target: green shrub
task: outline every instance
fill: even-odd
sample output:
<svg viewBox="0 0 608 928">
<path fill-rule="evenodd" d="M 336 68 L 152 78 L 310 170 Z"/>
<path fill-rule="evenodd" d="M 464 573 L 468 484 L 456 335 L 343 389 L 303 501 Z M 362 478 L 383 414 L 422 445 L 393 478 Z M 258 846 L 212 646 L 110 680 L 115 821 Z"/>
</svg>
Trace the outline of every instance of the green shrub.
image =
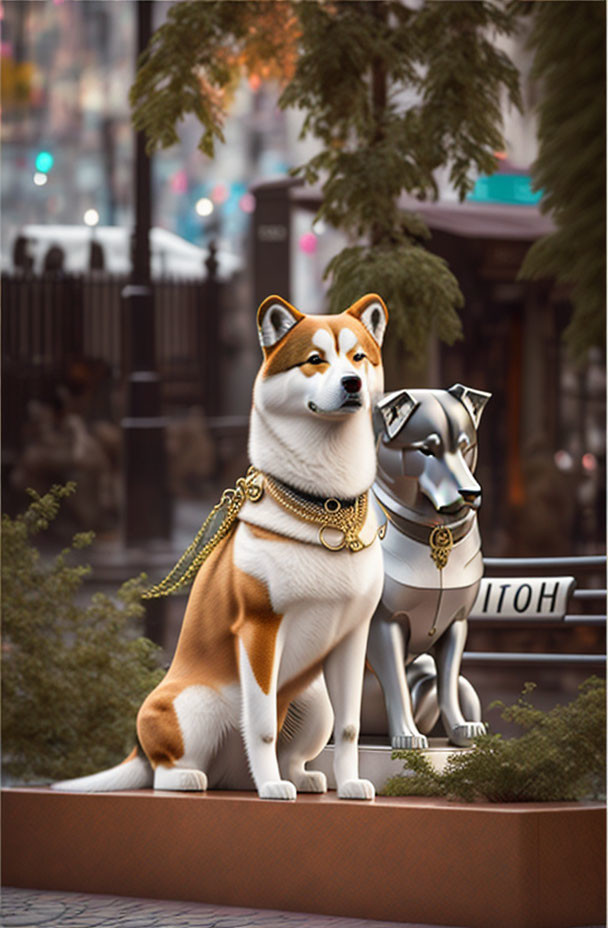
<svg viewBox="0 0 608 928">
<path fill-rule="evenodd" d="M 119 762 L 134 747 L 136 713 L 143 699 L 162 677 L 157 646 L 136 634 L 144 610 L 140 600 L 145 577 L 126 582 L 118 591 L 115 598 L 97 593 L 83 606 L 81 584 L 91 568 L 69 563 L 71 553 L 91 543 L 92 534 L 75 535 L 71 545 L 47 563 L 30 541 L 32 536 L 47 528 L 57 513 L 62 499 L 74 491 L 73 483 L 63 487 L 54 487 L 43 497 L 29 490 L 32 501 L 26 512 L 16 518 L 2 517 L 2 598 L 3 602 L 2 691 L 3 770 L 20 781 L 45 780 L 84 775 Z"/>
<path fill-rule="evenodd" d="M 528 683 L 516 704 L 507 707 L 500 700 L 490 706 L 502 709 L 502 718 L 521 726 L 525 733 L 519 737 L 505 739 L 499 734 L 486 734 L 476 738 L 472 750 L 452 754 L 443 771 L 439 774 L 424 755 L 414 750 L 394 751 L 392 757 L 404 760 L 404 771 L 410 774 L 391 777 L 383 790 L 384 795 L 413 795 L 440 796 L 468 801 L 480 799 L 495 802 L 558 801 L 605 798 L 606 714 L 606 682 L 592 676 L 581 685 L 578 697 L 566 706 L 557 706 L 548 712 L 537 709 L 525 698 L 535 685 Z"/>
</svg>

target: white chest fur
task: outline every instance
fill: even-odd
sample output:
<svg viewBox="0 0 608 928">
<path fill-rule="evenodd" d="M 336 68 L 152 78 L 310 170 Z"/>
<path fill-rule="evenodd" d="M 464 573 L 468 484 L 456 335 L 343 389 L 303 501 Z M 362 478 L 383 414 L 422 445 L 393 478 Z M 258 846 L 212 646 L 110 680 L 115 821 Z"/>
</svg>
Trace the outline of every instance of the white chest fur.
<svg viewBox="0 0 608 928">
<path fill-rule="evenodd" d="M 382 556 L 378 539 L 362 551 L 354 553 L 349 551 L 331 552 L 319 545 L 288 540 L 262 539 L 254 535 L 246 524 L 241 524 L 236 534 L 234 556 L 236 566 L 263 583 L 268 590 L 273 611 L 282 616 L 278 642 L 281 655 L 278 682 L 280 686 L 322 659 L 354 628 L 369 621 L 382 590 Z"/>
</svg>

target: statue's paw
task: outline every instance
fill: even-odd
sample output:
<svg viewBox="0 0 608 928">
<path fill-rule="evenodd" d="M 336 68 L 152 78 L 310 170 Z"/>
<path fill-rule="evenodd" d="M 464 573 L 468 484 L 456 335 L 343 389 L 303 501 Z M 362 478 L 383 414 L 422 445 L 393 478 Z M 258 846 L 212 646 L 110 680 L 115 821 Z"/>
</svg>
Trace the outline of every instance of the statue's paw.
<svg viewBox="0 0 608 928">
<path fill-rule="evenodd" d="M 298 792 L 319 793 L 323 793 L 327 792 L 327 779 L 324 773 L 320 771 L 305 771 L 293 778 L 296 788 Z"/>
<path fill-rule="evenodd" d="M 277 781 L 269 781 L 263 784 L 258 792 L 260 799 L 287 800 L 294 801 L 297 794 L 295 785 L 291 782 L 287 780 L 279 780 Z"/>
<path fill-rule="evenodd" d="M 208 782 L 206 774 L 202 771 L 195 769 L 165 768 L 159 767 L 155 770 L 154 779 L 154 789 L 159 790 L 192 791 L 207 791 Z"/>
<path fill-rule="evenodd" d="M 456 726 L 452 729 L 449 739 L 452 744 L 462 747 L 467 747 L 471 745 L 473 741 L 477 736 L 485 734 L 487 730 L 484 722 L 468 722 L 464 724 Z"/>
<path fill-rule="evenodd" d="M 338 798 L 343 799 L 374 800 L 375 795 L 375 790 L 374 786 L 369 780 L 363 779 L 351 779 L 343 782 L 338 789 Z"/>
<path fill-rule="evenodd" d="M 428 749 L 428 740 L 426 736 L 419 734 L 417 735 L 400 735 L 392 737 L 391 742 L 392 749 Z"/>
</svg>

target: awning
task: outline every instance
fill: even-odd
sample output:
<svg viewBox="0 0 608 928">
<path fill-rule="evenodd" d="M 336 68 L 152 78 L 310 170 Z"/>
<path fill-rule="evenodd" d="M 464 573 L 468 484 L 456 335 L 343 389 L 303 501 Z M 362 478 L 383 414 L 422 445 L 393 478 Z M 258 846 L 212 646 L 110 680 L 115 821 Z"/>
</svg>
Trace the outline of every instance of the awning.
<svg viewBox="0 0 608 928">
<path fill-rule="evenodd" d="M 402 208 L 419 214 L 431 230 L 442 231 L 459 237 L 481 239 L 496 239 L 531 242 L 553 231 L 555 227 L 550 217 L 542 214 L 537 205 L 511 205 L 496 203 L 445 201 L 432 202 L 419 200 L 405 195 L 400 198 L 399 204 Z M 321 189 L 293 184 L 289 193 L 292 202 L 304 209 L 317 210 L 321 203 Z"/>
</svg>

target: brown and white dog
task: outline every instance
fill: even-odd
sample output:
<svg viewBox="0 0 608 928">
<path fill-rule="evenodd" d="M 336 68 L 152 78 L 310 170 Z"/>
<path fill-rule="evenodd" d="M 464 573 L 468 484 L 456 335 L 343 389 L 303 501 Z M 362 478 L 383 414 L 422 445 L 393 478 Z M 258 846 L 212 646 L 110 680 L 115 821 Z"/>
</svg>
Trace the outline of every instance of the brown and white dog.
<svg viewBox="0 0 608 928">
<path fill-rule="evenodd" d="M 383 589 L 383 564 L 375 515 L 366 498 L 377 470 L 371 412 L 384 387 L 380 348 L 387 322 L 387 309 L 379 297 L 371 293 L 337 316 L 305 316 L 280 297 L 268 297 L 259 308 L 257 320 L 264 360 L 254 386 L 249 441 L 250 459 L 267 491 L 258 502 L 247 501 L 241 510 L 237 528 L 215 548 L 198 573 L 190 595 L 175 656 L 164 680 L 146 699 L 136 720 L 140 747 L 126 762 L 103 773 L 55 784 L 55 789 L 91 791 L 153 787 L 168 790 L 203 790 L 209 787 L 238 788 L 251 783 L 245 760 L 260 798 L 295 799 L 297 791 L 324 792 L 327 787 L 324 773 L 305 770 L 305 763 L 318 755 L 334 730 L 336 781 L 340 798 L 372 799 L 374 786 L 358 774 L 358 740 L 361 694 L 369 624 Z M 341 547 L 347 533 L 299 517 L 270 492 L 271 484 L 313 511 L 328 511 L 326 503 L 348 511 L 358 498 L 365 501 L 355 547 Z"/>
</svg>

